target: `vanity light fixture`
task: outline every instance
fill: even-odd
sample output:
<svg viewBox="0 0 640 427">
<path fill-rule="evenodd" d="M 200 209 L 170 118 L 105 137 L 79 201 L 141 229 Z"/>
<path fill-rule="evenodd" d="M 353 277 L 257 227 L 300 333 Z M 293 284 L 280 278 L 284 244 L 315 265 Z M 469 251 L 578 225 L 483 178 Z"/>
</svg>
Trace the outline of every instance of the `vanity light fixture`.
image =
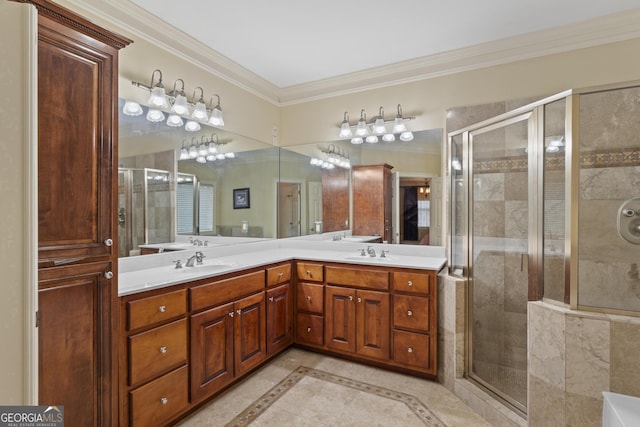
<svg viewBox="0 0 640 427">
<path fill-rule="evenodd" d="M 188 148 L 185 148 L 185 144 L 186 140 L 183 140 L 183 144 L 180 151 L 179 160 L 185 160 L 194 159 L 199 163 L 203 163 L 227 159 L 235 158 L 235 154 L 233 152 L 225 153 L 220 153 L 218 148 L 231 142 L 231 140 L 225 141 L 219 141 L 218 137 L 215 133 L 210 136 L 212 137 L 201 136 L 200 141 L 196 137 L 192 138 L 191 143 Z"/>
<path fill-rule="evenodd" d="M 219 94 L 213 94 L 218 99 L 214 107 L 212 96 L 210 106 L 205 102 L 204 91 L 202 87 L 195 87 L 191 101 L 185 95 L 185 82 L 181 79 L 176 79 L 172 89 L 167 95 L 163 83 L 163 76 L 161 70 L 157 69 L 152 72 L 150 85 L 132 81 L 132 85 L 151 92 L 147 102 L 150 110 L 155 111 L 147 116 L 148 120 L 156 122 L 164 121 L 164 113 L 168 113 L 169 117 L 166 123 L 168 126 L 175 127 L 185 125 L 185 130 L 194 132 L 201 129 L 200 123 L 206 123 L 215 127 L 224 127 L 224 122 L 221 105 L 221 100 Z M 122 112 L 127 115 L 134 116 L 143 114 L 142 106 L 138 102 L 126 101 Z M 163 113 L 162 118 L 158 112 Z"/>
<path fill-rule="evenodd" d="M 319 150 L 325 155 L 325 160 L 317 158 L 311 158 L 310 163 L 312 165 L 327 169 L 333 169 L 337 166 L 346 169 L 351 169 L 351 164 L 348 156 L 345 152 L 331 144 L 326 150 Z"/>
<path fill-rule="evenodd" d="M 351 144 L 361 144 L 365 141 L 369 143 L 377 143 L 380 138 L 387 143 L 395 141 L 397 139 L 404 142 L 408 142 L 414 139 L 413 133 L 407 129 L 405 122 L 411 120 L 415 119 L 415 117 L 404 117 L 402 113 L 402 107 L 398 103 L 396 117 L 392 120 L 385 120 L 383 107 L 379 106 L 379 114 L 369 123 L 367 123 L 365 110 L 362 109 L 359 121 L 354 126 L 349 123 L 348 111 L 344 113 L 344 119 L 340 125 L 339 138 L 344 139 L 350 138 Z M 352 133 L 352 127 L 356 129 Z"/>
<path fill-rule="evenodd" d="M 151 122 L 159 122 L 164 121 L 165 117 L 164 113 L 158 109 L 153 108 L 149 108 L 148 113 L 147 111 L 146 119 Z"/>
</svg>

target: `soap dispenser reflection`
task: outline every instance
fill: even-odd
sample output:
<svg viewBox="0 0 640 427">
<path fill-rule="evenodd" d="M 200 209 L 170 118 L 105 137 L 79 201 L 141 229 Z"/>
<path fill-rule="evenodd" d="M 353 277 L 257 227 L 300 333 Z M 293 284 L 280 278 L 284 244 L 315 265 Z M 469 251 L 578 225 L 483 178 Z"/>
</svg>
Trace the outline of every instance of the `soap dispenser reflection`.
<svg viewBox="0 0 640 427">
<path fill-rule="evenodd" d="M 241 222 L 241 232 L 247 234 L 249 230 L 249 225 L 248 221 L 244 220 L 242 221 Z"/>
</svg>

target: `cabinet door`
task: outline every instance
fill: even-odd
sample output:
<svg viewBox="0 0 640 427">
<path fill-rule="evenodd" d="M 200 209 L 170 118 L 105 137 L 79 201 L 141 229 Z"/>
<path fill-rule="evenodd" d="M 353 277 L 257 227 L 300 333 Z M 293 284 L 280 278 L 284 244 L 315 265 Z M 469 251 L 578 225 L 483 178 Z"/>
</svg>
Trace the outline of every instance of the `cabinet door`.
<svg viewBox="0 0 640 427">
<path fill-rule="evenodd" d="M 259 293 L 235 302 L 235 347 L 234 351 L 235 355 L 235 375 L 238 376 L 249 370 L 261 362 L 266 359 L 266 322 L 264 292 Z"/>
<path fill-rule="evenodd" d="M 287 284 L 271 289 L 266 292 L 267 300 L 267 354 L 271 355 L 287 347 L 292 341 L 292 305 L 291 286 L 288 282 Z"/>
<path fill-rule="evenodd" d="M 327 347 L 331 349 L 355 353 L 356 347 L 356 331 L 355 327 L 356 321 L 355 290 L 347 288 L 343 288 L 331 286 L 326 286 L 326 303 L 325 326 L 325 343 Z"/>
<path fill-rule="evenodd" d="M 52 268 L 40 273 L 39 278 L 38 306 L 39 320 L 38 332 L 39 358 L 39 379 L 38 399 L 41 405 L 61 405 L 65 407 L 66 420 L 69 425 L 88 426 L 98 426 L 100 417 L 99 410 L 101 404 L 109 405 L 100 394 L 100 378 L 109 378 L 109 370 L 112 362 L 110 346 L 105 346 L 104 342 L 110 342 L 111 327 L 109 314 L 96 309 L 110 299 L 108 291 L 110 279 L 105 279 L 104 274 L 110 268 L 110 263 L 91 263 L 65 268 Z"/>
<path fill-rule="evenodd" d="M 191 396 L 194 401 L 202 397 L 212 394 L 232 381 L 234 377 L 233 362 L 233 344 L 234 318 L 235 314 L 233 303 L 229 303 L 192 316 L 190 321 L 191 331 Z"/>
<path fill-rule="evenodd" d="M 357 354 L 388 360 L 390 353 L 390 326 L 389 303 L 389 294 L 381 292 L 358 290 L 356 294 L 357 320 Z"/>
</svg>

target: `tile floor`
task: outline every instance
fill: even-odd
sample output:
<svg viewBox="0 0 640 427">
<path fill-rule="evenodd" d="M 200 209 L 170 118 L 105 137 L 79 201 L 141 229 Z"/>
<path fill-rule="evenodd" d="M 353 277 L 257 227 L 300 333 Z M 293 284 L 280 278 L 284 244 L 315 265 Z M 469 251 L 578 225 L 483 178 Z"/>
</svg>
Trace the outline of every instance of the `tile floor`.
<svg viewBox="0 0 640 427">
<path fill-rule="evenodd" d="M 451 427 L 491 426 L 487 422 L 441 385 L 436 382 L 398 373 L 391 372 L 298 349 L 289 349 L 243 380 L 236 384 L 200 410 L 177 424 L 181 427 L 242 426 L 287 426 L 304 427 L 347 426 L 386 427 L 390 426 L 407 427 L 414 426 Z"/>
</svg>

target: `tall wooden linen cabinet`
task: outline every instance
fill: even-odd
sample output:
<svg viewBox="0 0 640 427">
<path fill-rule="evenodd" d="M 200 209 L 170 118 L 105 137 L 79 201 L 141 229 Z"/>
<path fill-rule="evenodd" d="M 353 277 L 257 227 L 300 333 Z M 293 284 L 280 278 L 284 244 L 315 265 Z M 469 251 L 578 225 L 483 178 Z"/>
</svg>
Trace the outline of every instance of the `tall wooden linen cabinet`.
<svg viewBox="0 0 640 427">
<path fill-rule="evenodd" d="M 131 41 L 103 29 L 64 8 L 45 0 L 21 0 L 36 6 L 38 13 L 38 286 L 39 405 L 64 405 L 65 424 L 72 426 L 117 426 L 117 345 L 118 317 L 114 311 L 117 306 L 117 239 L 116 232 L 117 174 L 113 173 L 117 162 L 117 106 L 118 50 L 128 45 Z"/>
<path fill-rule="evenodd" d="M 387 164 L 358 166 L 352 168 L 353 214 L 353 235 L 379 235 L 383 241 L 392 242 L 392 178 L 391 171 L 393 167 Z"/>
</svg>

